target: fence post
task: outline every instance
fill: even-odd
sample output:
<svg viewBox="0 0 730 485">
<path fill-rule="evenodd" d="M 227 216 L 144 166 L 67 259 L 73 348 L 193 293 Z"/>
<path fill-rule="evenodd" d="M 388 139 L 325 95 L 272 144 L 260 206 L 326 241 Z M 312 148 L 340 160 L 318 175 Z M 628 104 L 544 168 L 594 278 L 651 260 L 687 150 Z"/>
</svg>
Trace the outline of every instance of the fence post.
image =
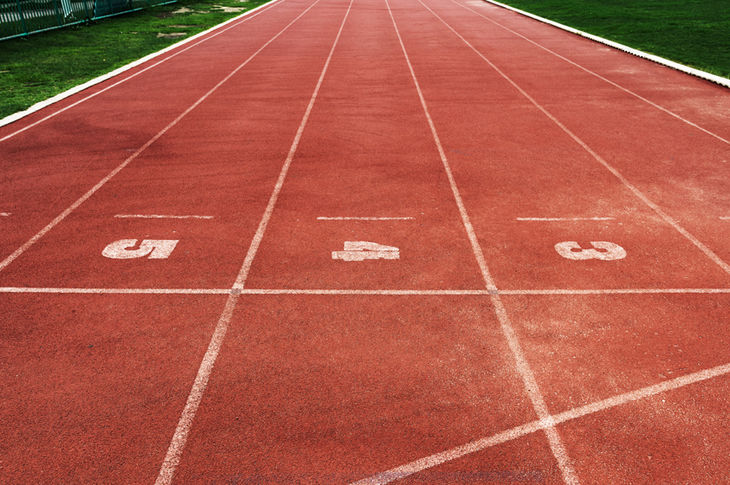
<svg viewBox="0 0 730 485">
<path fill-rule="evenodd" d="M 65 17 L 61 17 L 60 12 L 58 6 L 58 0 L 54 0 L 53 2 L 54 12 L 55 10 L 58 25 L 60 26 L 64 25 L 64 23 L 66 15 L 63 16 Z M 65 10 L 64 8 L 64 12 L 65 14 Z"/>
<path fill-rule="evenodd" d="M 20 17 L 23 30 L 27 35 L 29 33 L 26 24 L 23 12 L 21 5 L 20 0 L 16 0 L 18 12 Z"/>
</svg>

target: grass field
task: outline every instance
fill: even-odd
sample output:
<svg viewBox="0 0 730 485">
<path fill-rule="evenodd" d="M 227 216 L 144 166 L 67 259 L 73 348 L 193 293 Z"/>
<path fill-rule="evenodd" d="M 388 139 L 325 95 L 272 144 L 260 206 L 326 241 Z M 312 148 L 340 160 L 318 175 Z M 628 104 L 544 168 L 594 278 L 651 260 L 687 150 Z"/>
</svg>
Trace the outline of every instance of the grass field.
<svg viewBox="0 0 730 485">
<path fill-rule="evenodd" d="M 181 0 L 176 3 L 98 21 L 88 25 L 82 25 L 33 35 L 23 38 L 0 42 L 0 91 L 3 95 L 0 99 L 0 118 L 25 109 L 33 104 L 160 49 L 264 3 L 269 0 L 255 0 L 244 2 L 237 0 Z"/>
<path fill-rule="evenodd" d="M 730 2 L 726 0 L 568 0 L 498 0 L 504 3 L 555 21 L 694 67 L 730 78 Z"/>
</svg>

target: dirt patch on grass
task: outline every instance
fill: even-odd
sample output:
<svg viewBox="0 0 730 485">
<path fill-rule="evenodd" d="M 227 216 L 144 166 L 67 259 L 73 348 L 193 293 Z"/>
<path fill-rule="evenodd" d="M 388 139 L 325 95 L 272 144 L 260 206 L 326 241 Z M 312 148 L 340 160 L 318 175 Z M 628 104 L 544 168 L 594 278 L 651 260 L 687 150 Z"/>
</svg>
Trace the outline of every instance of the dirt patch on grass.
<svg viewBox="0 0 730 485">
<path fill-rule="evenodd" d="M 188 34 L 184 32 L 174 32 L 172 33 L 157 33 L 157 38 L 177 38 L 186 36 Z"/>
<path fill-rule="evenodd" d="M 230 7 L 218 5 L 215 5 L 211 8 L 228 13 L 235 13 L 240 12 L 246 9 L 246 7 Z"/>
</svg>

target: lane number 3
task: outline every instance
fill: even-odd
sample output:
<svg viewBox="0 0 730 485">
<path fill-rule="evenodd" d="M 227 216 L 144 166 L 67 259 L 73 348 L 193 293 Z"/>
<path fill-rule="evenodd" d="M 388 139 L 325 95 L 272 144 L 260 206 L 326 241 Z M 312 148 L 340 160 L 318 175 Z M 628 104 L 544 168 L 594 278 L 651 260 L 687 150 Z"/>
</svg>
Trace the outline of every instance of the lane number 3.
<svg viewBox="0 0 730 485">
<path fill-rule="evenodd" d="M 601 241 L 591 241 L 592 248 L 582 248 L 576 241 L 566 241 L 555 244 L 555 249 L 563 258 L 574 260 L 586 260 L 595 259 L 607 261 L 619 260 L 625 258 L 627 254 L 624 248 L 617 244 L 611 242 Z"/>
<path fill-rule="evenodd" d="M 137 248 L 138 239 L 122 239 L 111 243 L 106 246 L 102 252 L 103 256 L 113 259 L 132 259 L 148 257 L 148 259 L 167 259 L 175 248 L 179 240 L 142 240 Z"/>
</svg>

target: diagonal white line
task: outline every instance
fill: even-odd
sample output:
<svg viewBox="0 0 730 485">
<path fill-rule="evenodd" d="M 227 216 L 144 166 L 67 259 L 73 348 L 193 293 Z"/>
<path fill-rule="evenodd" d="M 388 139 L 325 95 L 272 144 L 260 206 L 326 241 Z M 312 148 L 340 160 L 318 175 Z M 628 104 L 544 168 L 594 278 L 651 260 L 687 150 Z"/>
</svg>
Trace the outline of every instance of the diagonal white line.
<svg viewBox="0 0 730 485">
<path fill-rule="evenodd" d="M 590 74 L 623 91 L 677 119 L 709 135 L 726 144 L 730 144 L 730 141 L 710 131 L 672 111 L 605 77 L 563 56 L 535 41 L 478 12 L 473 9 L 454 0 L 451 1 L 465 9 L 504 29 L 559 58 L 564 61 Z M 498 2 L 493 2 L 503 7 L 507 7 L 514 11 L 514 9 Z"/>
<path fill-rule="evenodd" d="M 569 410 L 550 417 L 546 420 L 535 421 L 483 438 L 471 442 L 397 467 L 353 483 L 352 485 L 383 485 L 419 472 L 459 458 L 521 437 L 534 432 L 562 423 L 645 398 L 717 377 L 730 374 L 730 364 L 726 364 L 707 369 L 625 393 Z"/>
<path fill-rule="evenodd" d="M 542 420 L 548 419 L 550 415 L 541 392 L 510 321 L 505 308 L 499 296 L 496 291 L 496 287 L 487 267 L 485 259 L 457 186 L 421 89 L 408 55 L 388 0 L 385 0 L 406 61 L 434 140 L 438 150 L 466 231 L 479 266 L 486 286 L 490 293 L 490 298 L 503 333 L 515 360 L 516 368 L 522 379 L 527 394 L 538 417 Z M 566 449 L 557 431 L 554 426 L 543 428 L 552 452 L 562 473 L 565 482 L 572 485 L 579 482 L 571 463 Z"/>
<path fill-rule="evenodd" d="M 610 172 L 639 199 L 650 208 L 662 219 L 693 244 L 724 271 L 730 275 L 730 265 L 723 260 L 714 252 L 685 229 L 675 220 L 665 212 L 625 178 L 622 174 L 605 160 L 581 139 L 561 122 L 550 112 L 540 104 L 512 79 L 500 69 L 442 18 L 420 0 L 419 1 L 426 8 L 504 79 L 571 138 L 596 160 L 600 164 Z"/>
<path fill-rule="evenodd" d="M 300 18 L 314 6 L 315 2 L 300 14 L 225 77 L 171 122 L 125 160 L 89 190 L 20 247 L 0 263 L 0 272 L 4 269 L 76 209 L 93 195 L 110 180 L 134 160 L 151 145 L 166 133 L 188 114 L 204 101 L 226 82 L 244 67 Z"/>
<path fill-rule="evenodd" d="M 222 314 L 217 323 L 212 339 L 204 356 L 160 470 L 155 485 L 169 485 L 179 463 L 195 416 L 198 409 L 231 320 L 233 312 L 246 280 L 252 262 L 260 243 L 294 155 L 332 58 L 354 1 L 350 0 L 320 75 L 279 176 L 250 247 Z M 302 15 L 320 1 L 316 0 Z"/>
<path fill-rule="evenodd" d="M 273 1 L 244 13 L 240 17 L 229 20 L 236 23 L 218 31 L 189 46 L 182 49 L 161 60 L 142 69 L 104 88 L 54 112 L 18 130 L 0 138 L 1 143 L 78 105 L 103 93 L 171 59 L 184 52 L 250 20 L 286 0 L 273 0 Z M 24 112 L 13 115 L 0 121 L 0 127 L 8 123 L 4 122 L 10 118 L 14 121 L 65 98 L 82 91 L 91 86 L 104 81 L 160 55 L 177 48 L 181 45 L 208 34 L 212 30 L 219 29 L 228 22 L 224 23 L 159 51 L 129 64 L 58 95 L 50 99 L 40 103 L 38 108 L 32 107 Z M 235 22 L 242 18 L 241 22 Z"/>
</svg>

